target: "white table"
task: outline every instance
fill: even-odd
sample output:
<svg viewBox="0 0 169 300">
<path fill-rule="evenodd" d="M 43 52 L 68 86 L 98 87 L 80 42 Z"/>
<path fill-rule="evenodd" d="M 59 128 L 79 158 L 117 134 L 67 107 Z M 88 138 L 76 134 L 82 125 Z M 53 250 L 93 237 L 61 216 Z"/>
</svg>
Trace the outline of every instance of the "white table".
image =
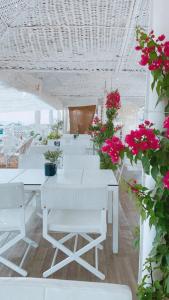
<svg viewBox="0 0 169 300">
<path fill-rule="evenodd" d="M 18 175 L 23 173 L 25 171 L 22 169 L 0 169 L 0 183 L 6 183 L 10 182 L 15 179 Z"/>
<path fill-rule="evenodd" d="M 112 222 L 113 227 L 112 234 L 112 245 L 113 253 L 118 253 L 118 238 L 119 226 L 118 222 L 119 206 L 119 187 L 116 178 L 111 170 L 64 170 L 58 169 L 56 176 L 50 177 L 45 177 L 44 173 L 44 169 L 29 169 L 25 170 L 21 169 L 0 169 L 0 183 L 11 182 L 23 182 L 26 190 L 40 192 L 42 184 L 46 184 L 49 186 L 61 186 L 71 184 L 77 185 L 81 184 L 90 185 L 106 185 L 113 196 L 113 200 L 112 213 L 113 217 Z"/>
</svg>

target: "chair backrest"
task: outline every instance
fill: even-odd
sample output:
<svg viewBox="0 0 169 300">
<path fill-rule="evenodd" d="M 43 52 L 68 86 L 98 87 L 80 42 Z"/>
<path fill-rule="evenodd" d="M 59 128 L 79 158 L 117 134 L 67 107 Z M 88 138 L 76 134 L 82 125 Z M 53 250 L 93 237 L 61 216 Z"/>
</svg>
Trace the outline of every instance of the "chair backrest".
<svg viewBox="0 0 169 300">
<path fill-rule="evenodd" d="M 46 145 L 38 145 L 36 146 L 34 145 L 30 147 L 28 152 L 30 156 L 31 155 L 37 155 L 35 154 L 39 155 L 38 154 L 42 155 L 43 154 L 47 151 L 56 151 L 57 147 L 56 149 L 56 146 L 52 145 L 54 146 Z"/>
<path fill-rule="evenodd" d="M 63 151 L 63 155 L 85 155 L 86 153 L 86 149 L 85 145 L 78 143 L 73 143 L 72 145 L 72 143 L 68 145 L 64 144 L 61 144 L 61 150 Z"/>
<path fill-rule="evenodd" d="M 42 169 L 44 167 L 45 159 L 43 155 L 44 154 L 35 154 L 25 153 L 24 155 L 20 156 L 19 155 L 18 167 L 22 169 Z"/>
<path fill-rule="evenodd" d="M 107 187 L 103 186 L 104 187 L 98 186 L 94 187 L 81 185 L 79 186 L 73 186 L 67 187 L 63 186 L 53 187 L 45 185 L 42 188 L 42 208 L 46 207 L 48 209 L 52 209 L 52 208 L 60 210 L 65 210 L 63 209 L 70 210 L 98 210 L 107 209 L 108 196 L 108 192 Z"/>
<path fill-rule="evenodd" d="M 63 168 L 66 169 L 85 169 L 98 170 L 100 166 L 100 160 L 98 155 L 70 155 L 67 155 L 63 156 Z"/>
<path fill-rule="evenodd" d="M 0 184 L 0 194 L 1 198 L 0 203 L 0 209 L 13 209 L 22 207 L 24 204 L 24 187 L 23 183 L 6 183 L 4 184 Z"/>
</svg>

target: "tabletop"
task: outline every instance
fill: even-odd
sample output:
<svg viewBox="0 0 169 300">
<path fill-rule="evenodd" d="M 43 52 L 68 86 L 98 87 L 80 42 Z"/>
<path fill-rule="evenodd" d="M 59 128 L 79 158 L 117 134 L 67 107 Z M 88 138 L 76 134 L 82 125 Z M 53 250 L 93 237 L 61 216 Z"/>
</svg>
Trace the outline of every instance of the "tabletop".
<svg viewBox="0 0 169 300">
<path fill-rule="evenodd" d="M 14 179 L 19 175 L 23 173 L 25 171 L 22 169 L 0 169 L 0 183 L 6 183 L 10 182 Z"/>
<path fill-rule="evenodd" d="M 90 184 L 95 185 L 102 185 L 117 186 L 118 184 L 113 172 L 110 170 L 92 170 L 78 169 L 74 170 L 72 169 L 66 170 L 62 169 L 58 169 L 56 175 L 51 177 L 46 177 L 44 174 L 44 169 L 0 169 L 0 183 L 15 182 L 22 182 L 26 185 L 42 185 L 46 182 L 47 186 L 54 185 L 64 185 L 73 184 L 77 185 L 81 184 L 90 185 Z"/>
</svg>

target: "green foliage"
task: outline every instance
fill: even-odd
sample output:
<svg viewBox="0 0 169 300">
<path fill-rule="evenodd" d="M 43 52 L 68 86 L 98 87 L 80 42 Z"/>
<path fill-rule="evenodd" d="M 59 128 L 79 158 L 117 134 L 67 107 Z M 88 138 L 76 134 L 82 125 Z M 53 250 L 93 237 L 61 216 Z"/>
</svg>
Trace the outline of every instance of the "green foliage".
<svg viewBox="0 0 169 300">
<path fill-rule="evenodd" d="M 60 139 L 61 135 L 56 131 L 52 131 L 48 134 L 47 139 L 51 140 L 55 140 Z"/>
<path fill-rule="evenodd" d="M 147 153 L 142 153 L 136 158 L 141 160 L 145 171 L 147 174 L 151 174 L 155 182 L 155 186 L 153 190 L 150 190 L 136 183 L 128 183 L 130 190 L 134 192 L 136 202 L 143 220 L 148 219 L 150 227 L 154 226 L 156 230 L 156 236 L 153 244 L 153 248 L 145 264 L 145 268 L 146 274 L 138 288 L 138 299 L 143 300 L 143 299 L 150 300 L 166 300 L 169 296 L 169 189 L 164 188 L 162 180 L 163 176 L 169 168 L 169 140 L 160 135 L 161 140 L 160 149 L 157 151 L 147 151 Z M 158 272 L 161 278 L 157 277 L 154 275 Z M 131 157 L 131 161 L 136 159 Z"/>
<path fill-rule="evenodd" d="M 142 27 L 137 27 L 136 32 L 136 37 L 139 44 L 139 45 L 142 49 L 145 48 L 153 47 L 154 51 L 153 49 L 149 54 L 149 58 L 148 65 L 150 66 L 153 62 L 154 60 L 158 59 L 160 55 L 160 59 L 162 59 L 162 61 L 166 61 L 168 58 L 163 51 L 161 54 L 158 53 L 158 46 L 161 46 L 161 42 L 150 34 L 145 33 L 143 29 L 140 28 Z M 164 71 L 163 65 L 160 65 L 162 66 L 155 70 L 150 71 L 153 78 L 153 81 L 151 85 L 152 90 L 156 90 L 158 96 L 158 100 L 157 104 L 165 98 L 168 99 L 169 97 L 169 73 Z M 169 110 L 168 104 L 166 107 L 166 112 L 168 112 Z"/>
<path fill-rule="evenodd" d="M 55 123 L 52 127 L 52 131 L 48 134 L 47 139 L 51 140 L 55 140 L 60 139 L 61 136 L 60 131 L 62 130 L 63 126 L 63 121 L 59 121 Z"/>
<path fill-rule="evenodd" d="M 89 131 L 92 135 L 92 137 L 95 147 L 98 151 L 98 153 L 100 157 L 100 168 L 103 169 L 109 169 L 116 170 L 118 165 L 113 164 L 110 157 L 105 153 L 102 153 L 101 149 L 104 144 L 106 139 L 112 138 L 115 133 L 115 128 L 113 122 L 113 121 L 117 115 L 117 109 L 111 108 L 107 108 L 106 111 L 107 121 L 104 125 L 100 120 L 93 125 L 90 125 L 89 127 Z"/>
<path fill-rule="evenodd" d="M 52 163 L 56 163 L 61 156 L 62 155 L 62 151 L 58 150 L 54 151 L 48 151 L 44 153 L 44 155 L 45 159 L 51 162 Z"/>
</svg>

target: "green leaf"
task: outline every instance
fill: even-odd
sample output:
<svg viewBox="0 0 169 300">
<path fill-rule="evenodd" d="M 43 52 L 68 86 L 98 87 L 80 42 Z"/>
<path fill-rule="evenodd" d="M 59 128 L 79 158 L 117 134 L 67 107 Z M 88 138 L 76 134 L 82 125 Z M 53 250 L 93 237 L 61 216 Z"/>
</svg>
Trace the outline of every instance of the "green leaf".
<svg viewBox="0 0 169 300">
<path fill-rule="evenodd" d="M 159 173 L 159 170 L 158 165 L 154 165 L 151 170 L 151 174 L 154 180 L 156 181 L 157 177 Z"/>
<path fill-rule="evenodd" d="M 147 156 L 143 156 L 142 158 L 142 162 L 143 168 L 146 174 L 149 174 L 150 172 L 150 162 Z"/>
</svg>

